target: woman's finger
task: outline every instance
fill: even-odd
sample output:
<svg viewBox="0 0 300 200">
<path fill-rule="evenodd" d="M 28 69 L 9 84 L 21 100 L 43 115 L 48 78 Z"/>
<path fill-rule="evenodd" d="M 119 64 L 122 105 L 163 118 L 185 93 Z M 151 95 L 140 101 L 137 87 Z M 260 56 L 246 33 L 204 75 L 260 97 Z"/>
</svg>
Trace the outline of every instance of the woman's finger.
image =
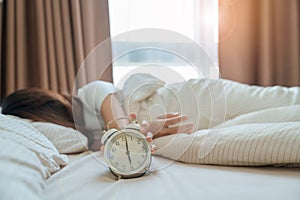
<svg viewBox="0 0 300 200">
<path fill-rule="evenodd" d="M 185 133 L 189 134 L 193 132 L 194 130 L 194 123 L 190 122 L 182 125 L 180 125 L 178 132 L 181 133 Z"/>
<path fill-rule="evenodd" d="M 170 113 L 159 115 L 155 118 L 157 119 L 165 119 L 173 117 L 179 116 L 179 113 L 177 112 L 173 113 Z"/>
<path fill-rule="evenodd" d="M 180 133 L 190 133 L 192 131 L 193 127 L 193 123 L 190 122 L 190 123 L 180 125 L 176 126 L 168 127 L 162 129 L 161 132 L 164 133 L 169 133 L 173 134 Z"/>
<path fill-rule="evenodd" d="M 136 113 L 130 113 L 129 116 L 131 120 L 136 120 L 137 118 L 137 117 Z"/>
<path fill-rule="evenodd" d="M 194 125 L 191 122 L 186 124 L 170 127 L 165 127 L 160 130 L 157 134 L 154 134 L 153 138 L 156 138 L 169 135 L 181 133 L 189 134 L 193 132 Z"/>
<path fill-rule="evenodd" d="M 154 154 L 156 150 L 156 146 L 155 145 L 151 145 L 151 153 Z"/>
<path fill-rule="evenodd" d="M 154 135 L 150 132 L 148 132 L 146 136 L 146 140 L 149 142 L 152 142 L 153 136 Z"/>
<path fill-rule="evenodd" d="M 151 132 L 154 134 L 156 134 L 160 132 L 165 128 L 170 128 L 166 130 L 172 131 L 172 133 L 176 133 L 174 132 L 179 130 L 175 127 L 179 127 L 181 126 L 179 123 L 187 120 L 188 118 L 189 117 L 185 115 L 183 116 L 179 116 L 166 119 L 157 119 L 148 124 L 148 126 L 142 126 L 141 131 L 142 133 Z M 171 128 L 174 126 L 174 127 L 172 130 Z"/>
<path fill-rule="evenodd" d="M 146 134 L 148 132 L 150 124 L 145 120 L 143 120 L 143 122 L 141 124 L 140 132 L 144 134 Z"/>
<path fill-rule="evenodd" d="M 179 116 L 174 117 L 166 119 L 165 118 L 164 126 L 166 127 L 177 124 L 184 121 L 188 120 L 188 116 L 186 115 L 181 115 Z"/>
</svg>

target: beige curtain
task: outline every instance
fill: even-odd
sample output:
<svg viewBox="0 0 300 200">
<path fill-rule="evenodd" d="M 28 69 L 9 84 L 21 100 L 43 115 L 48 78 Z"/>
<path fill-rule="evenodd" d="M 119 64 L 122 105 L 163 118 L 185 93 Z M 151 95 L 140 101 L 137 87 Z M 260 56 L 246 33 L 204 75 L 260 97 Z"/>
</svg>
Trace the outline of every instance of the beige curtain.
<svg viewBox="0 0 300 200">
<path fill-rule="evenodd" d="M 219 59 L 220 71 L 223 78 L 230 79 L 250 84 L 265 85 L 263 86 L 271 85 L 300 86 L 300 0 L 219 0 Z"/>
<path fill-rule="evenodd" d="M 9 0 L 4 2 L 3 7 L 4 13 L 3 36 L 1 72 L 1 99 L 6 95 L 20 88 L 29 87 L 37 87 L 49 89 L 60 92 L 71 92 L 73 87 L 75 76 L 82 62 L 95 46 L 110 36 L 109 25 L 108 0 Z M 110 65 L 106 70 L 102 77 L 93 77 L 95 73 L 91 71 L 85 73 L 81 79 L 86 82 L 97 78 L 112 82 L 112 70 Z M 108 49 L 105 60 L 111 58 L 111 49 Z"/>
</svg>

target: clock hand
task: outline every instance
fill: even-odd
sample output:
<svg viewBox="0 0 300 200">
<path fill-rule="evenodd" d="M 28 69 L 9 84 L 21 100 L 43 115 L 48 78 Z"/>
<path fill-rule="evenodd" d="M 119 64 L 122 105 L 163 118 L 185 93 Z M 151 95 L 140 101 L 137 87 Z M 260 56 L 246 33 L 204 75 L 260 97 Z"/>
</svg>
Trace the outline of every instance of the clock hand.
<svg viewBox="0 0 300 200">
<path fill-rule="evenodd" d="M 132 163 L 129 150 L 128 145 L 127 137 L 125 137 L 126 145 L 126 153 L 128 157 L 130 164 L 132 164 Z"/>
</svg>

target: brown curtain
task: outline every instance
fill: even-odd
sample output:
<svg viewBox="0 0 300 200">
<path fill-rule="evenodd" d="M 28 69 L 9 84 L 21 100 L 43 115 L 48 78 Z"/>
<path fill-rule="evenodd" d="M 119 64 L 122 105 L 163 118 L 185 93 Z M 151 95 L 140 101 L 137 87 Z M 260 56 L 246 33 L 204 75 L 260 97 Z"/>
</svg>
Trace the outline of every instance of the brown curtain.
<svg viewBox="0 0 300 200">
<path fill-rule="evenodd" d="M 1 47 L 2 41 L 1 37 L 2 39 L 2 29 L 3 31 L 2 27 L 2 23 L 3 19 L 2 20 L 3 16 L 3 5 L 1 1 L 0 6 L 0 47 Z M 1 56 L 0 57 L 0 78 L 1 76 Z M 0 48 L 0 55 L 1 55 L 2 49 L 3 48 Z M 1 87 L 1 80 L 0 82 L 0 89 Z"/>
<path fill-rule="evenodd" d="M 1 73 L 1 99 L 6 95 L 20 88 L 29 87 L 37 87 L 49 89 L 60 92 L 71 92 L 73 87 L 75 76 L 82 62 L 95 46 L 110 36 L 108 6 L 108 0 L 9 0 L 4 2 L 3 6 L 4 16 L 3 25 Z M 93 77 L 95 73 L 91 71 L 85 73 L 81 79 L 86 82 L 98 78 L 108 81 L 112 81 L 112 71 L 111 66 L 106 66 L 106 70 L 102 77 Z M 105 59 L 111 59 L 111 49 L 107 50 Z"/>
<path fill-rule="evenodd" d="M 224 78 L 250 84 L 262 85 L 266 86 L 271 85 L 300 86 L 300 0 L 219 0 L 219 63 L 221 75 Z"/>
</svg>

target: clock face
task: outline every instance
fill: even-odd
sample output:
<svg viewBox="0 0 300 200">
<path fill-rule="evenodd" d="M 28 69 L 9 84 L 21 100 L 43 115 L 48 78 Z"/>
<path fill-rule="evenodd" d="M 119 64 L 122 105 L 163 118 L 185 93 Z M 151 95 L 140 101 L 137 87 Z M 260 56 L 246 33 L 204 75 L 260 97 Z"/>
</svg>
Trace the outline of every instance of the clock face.
<svg viewBox="0 0 300 200">
<path fill-rule="evenodd" d="M 151 151 L 148 143 L 142 135 L 140 134 L 133 133 L 129 131 L 123 132 L 121 131 L 113 136 L 106 142 L 105 151 L 106 158 L 109 164 L 112 171 L 118 174 L 127 175 L 145 172 L 145 168 L 149 167 L 151 160 Z"/>
</svg>

